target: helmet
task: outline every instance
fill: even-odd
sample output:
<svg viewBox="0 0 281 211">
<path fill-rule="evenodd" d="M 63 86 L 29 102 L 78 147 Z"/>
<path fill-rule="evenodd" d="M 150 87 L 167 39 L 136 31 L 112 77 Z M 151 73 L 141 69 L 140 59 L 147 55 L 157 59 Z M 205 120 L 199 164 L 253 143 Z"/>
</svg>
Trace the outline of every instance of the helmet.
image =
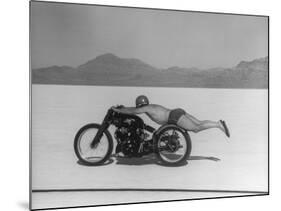
<svg viewBox="0 0 281 211">
<path fill-rule="evenodd" d="M 136 100 L 136 106 L 137 108 L 140 107 L 144 106 L 149 104 L 149 101 L 147 97 L 143 95 L 141 95 L 137 97 Z"/>
</svg>

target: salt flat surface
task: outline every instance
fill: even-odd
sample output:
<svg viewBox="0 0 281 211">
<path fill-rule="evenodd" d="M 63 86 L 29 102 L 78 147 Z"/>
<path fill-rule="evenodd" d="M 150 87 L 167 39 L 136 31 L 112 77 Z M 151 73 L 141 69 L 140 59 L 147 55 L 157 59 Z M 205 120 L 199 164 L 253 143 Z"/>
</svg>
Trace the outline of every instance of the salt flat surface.
<svg viewBox="0 0 281 211">
<path fill-rule="evenodd" d="M 32 189 L 87 188 L 164 188 L 187 189 L 234 190 L 261 191 L 267 191 L 268 147 L 268 137 L 267 90 L 210 89 L 174 88 L 111 87 L 78 86 L 41 85 L 32 85 Z M 152 103 L 161 104 L 170 108 L 181 107 L 199 119 L 226 120 L 231 133 L 231 138 L 229 139 L 217 129 L 213 129 L 195 134 L 190 132 L 193 147 L 190 160 L 185 165 L 178 167 L 167 167 L 155 164 L 155 162 L 144 159 L 120 162 L 113 158 L 113 162 L 103 166 L 95 167 L 84 166 L 79 164 L 74 153 L 73 144 L 74 137 L 79 128 L 88 123 L 100 123 L 107 111 L 112 105 L 121 104 L 133 107 L 135 98 L 139 94 L 146 94 Z M 157 128 L 145 115 L 141 115 L 145 122 Z"/>
<path fill-rule="evenodd" d="M 246 195 L 244 194 L 240 193 L 221 193 L 195 192 L 190 192 L 71 192 L 49 193 L 33 193 L 33 201 L 32 208 L 35 209 L 45 208 L 64 207 L 84 206 L 95 205 L 115 204 L 126 203 L 148 202 L 157 201 L 177 200 L 190 199 L 206 198 L 219 197 L 227 197 Z M 251 193 L 245 194 L 247 195 L 257 195 L 253 193 Z"/>
</svg>

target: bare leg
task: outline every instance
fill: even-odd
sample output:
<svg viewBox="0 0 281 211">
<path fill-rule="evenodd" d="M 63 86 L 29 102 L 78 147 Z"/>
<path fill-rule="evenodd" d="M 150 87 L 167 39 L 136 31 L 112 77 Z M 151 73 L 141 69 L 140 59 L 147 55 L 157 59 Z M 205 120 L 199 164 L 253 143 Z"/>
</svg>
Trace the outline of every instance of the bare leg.
<svg viewBox="0 0 281 211">
<path fill-rule="evenodd" d="M 187 113 L 184 115 L 196 124 L 200 124 L 202 122 L 190 114 L 188 113 Z"/>
<path fill-rule="evenodd" d="M 187 113 L 188 114 L 186 114 L 180 118 L 177 124 L 181 127 L 189 131 L 197 132 L 208 129 L 213 128 L 217 128 L 221 130 L 221 131 L 225 133 L 225 131 L 223 127 L 219 121 L 218 122 L 207 120 L 199 121 L 201 120 L 199 120 Z"/>
</svg>

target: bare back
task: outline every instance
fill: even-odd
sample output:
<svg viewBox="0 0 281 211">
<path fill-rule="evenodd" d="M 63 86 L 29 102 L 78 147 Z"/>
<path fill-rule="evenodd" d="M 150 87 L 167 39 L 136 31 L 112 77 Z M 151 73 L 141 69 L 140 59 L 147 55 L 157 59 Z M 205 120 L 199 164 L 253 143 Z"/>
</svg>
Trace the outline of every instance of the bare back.
<svg viewBox="0 0 281 211">
<path fill-rule="evenodd" d="M 153 121 L 161 125 L 166 124 L 168 121 L 170 110 L 162 106 L 154 104 L 150 104 L 143 107 L 142 108 L 143 112 L 146 113 L 149 118 Z"/>
</svg>

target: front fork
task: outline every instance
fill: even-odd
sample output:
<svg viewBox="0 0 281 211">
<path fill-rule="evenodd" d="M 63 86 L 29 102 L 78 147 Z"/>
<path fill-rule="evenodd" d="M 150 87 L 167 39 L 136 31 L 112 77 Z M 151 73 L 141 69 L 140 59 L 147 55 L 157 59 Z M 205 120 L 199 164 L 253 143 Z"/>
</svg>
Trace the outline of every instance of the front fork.
<svg viewBox="0 0 281 211">
<path fill-rule="evenodd" d="M 99 129 L 97 133 L 93 139 L 90 145 L 90 146 L 92 149 L 96 147 L 100 142 L 101 139 L 103 135 L 105 130 L 109 127 L 109 124 L 104 122 L 103 123 Z"/>
</svg>

